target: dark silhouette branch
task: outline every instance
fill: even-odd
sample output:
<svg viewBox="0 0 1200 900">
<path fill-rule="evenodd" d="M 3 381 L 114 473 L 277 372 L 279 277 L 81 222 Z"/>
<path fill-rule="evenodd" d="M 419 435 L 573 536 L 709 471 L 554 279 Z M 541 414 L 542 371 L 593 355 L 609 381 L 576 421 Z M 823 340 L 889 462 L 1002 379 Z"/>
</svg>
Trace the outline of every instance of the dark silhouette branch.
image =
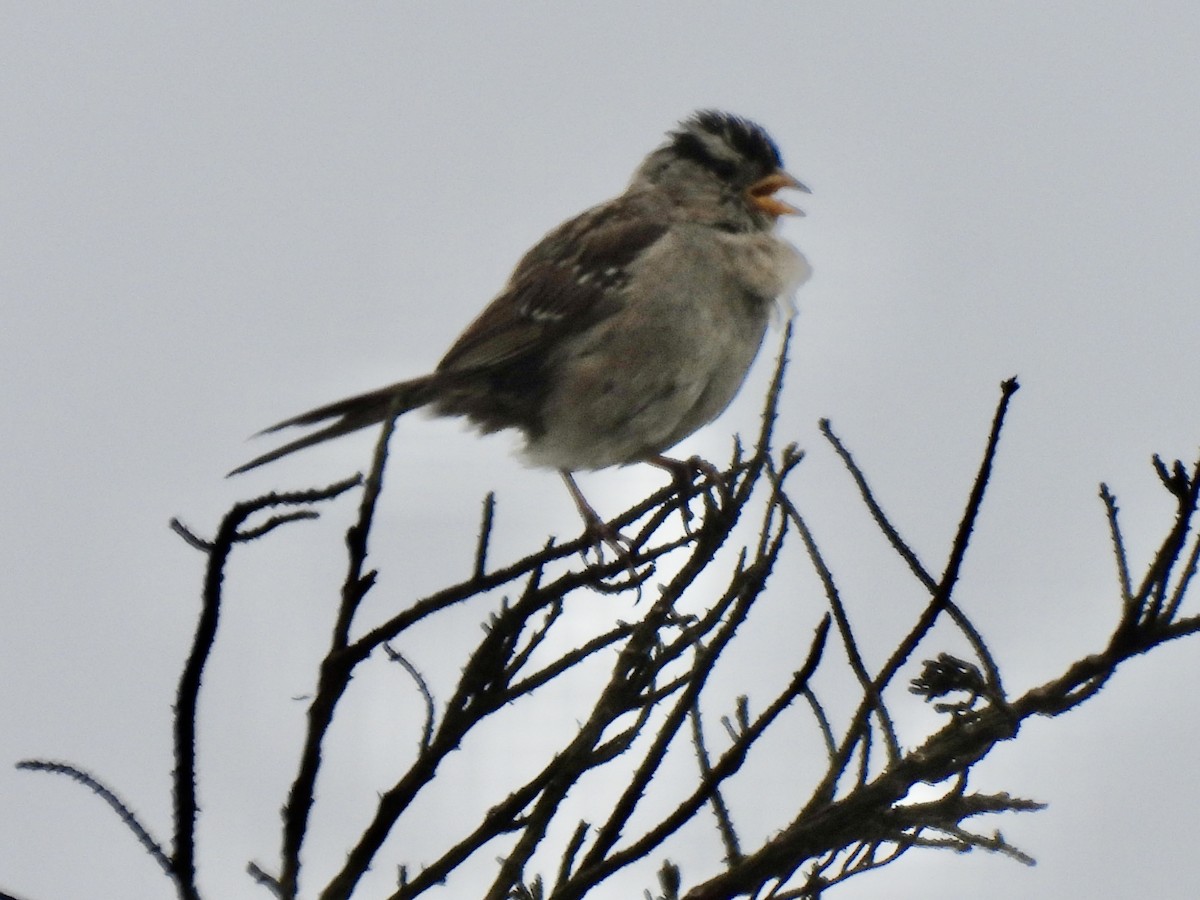
<svg viewBox="0 0 1200 900">
<path fill-rule="evenodd" d="M 822 432 L 837 452 L 858 487 L 860 495 L 880 530 L 893 548 L 931 595 L 937 591 L 938 583 L 920 561 L 913 550 L 903 539 L 882 508 L 861 469 L 848 449 L 834 432 L 829 419 L 822 419 L 820 425 Z M 945 610 L 970 643 L 986 672 L 991 691 L 998 697 L 1004 697 L 1004 692 L 999 669 L 981 635 L 964 613 L 952 599 L 946 598 Z M 1015 389 L 1015 378 L 1012 382 Z"/>
<path fill-rule="evenodd" d="M 170 876 L 174 875 L 173 862 L 160 843 L 155 840 L 133 811 L 110 789 L 93 776 L 70 764 L 48 760 L 21 760 L 15 766 L 20 770 L 45 772 L 64 775 L 87 788 L 100 798 L 113 810 L 165 873 Z"/>
<path fill-rule="evenodd" d="M 176 766 L 173 774 L 175 825 L 174 847 L 171 857 L 172 874 L 182 900 L 200 900 L 195 880 L 195 828 L 198 809 L 196 798 L 196 715 L 202 675 L 216 638 L 226 563 L 235 545 L 265 533 L 262 527 L 244 533 L 241 528 L 248 518 L 264 509 L 314 504 L 335 498 L 360 483 L 357 476 L 322 489 L 280 494 L 273 493 L 235 505 L 225 517 L 212 542 L 199 542 L 202 548 L 207 547 L 208 561 L 200 614 L 191 650 L 180 679 L 175 710 L 175 748 Z M 271 529 L 285 520 L 275 517 L 267 522 Z M 184 533 L 181 525 L 176 531 Z"/>
<path fill-rule="evenodd" d="M 27 760 L 19 767 L 69 776 L 102 796 L 174 883 L 182 900 L 201 900 L 197 870 L 197 706 L 203 673 L 218 634 L 224 579 L 234 546 L 262 539 L 286 523 L 317 517 L 317 506 L 361 486 L 357 512 L 346 532 L 346 571 L 311 698 L 297 766 L 284 804 L 278 875 L 251 861 L 248 876 L 278 900 L 310 896 L 337 900 L 364 895 L 364 875 L 385 862 L 397 872 L 391 900 L 412 900 L 444 884 L 471 859 L 499 857 L 485 884 L 465 889 L 488 900 L 577 900 L 637 863 L 665 900 L 814 899 L 857 874 L 878 869 L 915 850 L 986 851 L 1029 863 L 1030 855 L 979 824 L 979 817 L 1039 810 L 1040 802 L 969 788 L 973 766 L 1001 742 L 1014 739 L 1028 716 L 1056 717 L 1086 701 L 1129 659 L 1200 630 L 1200 616 L 1182 614 L 1200 557 L 1200 540 L 1193 527 L 1200 495 L 1200 467 L 1154 458 L 1154 471 L 1175 502 L 1174 518 L 1139 579 L 1133 578 L 1115 496 L 1101 485 L 1122 596 L 1111 636 L 1097 652 L 1066 664 L 1058 676 L 1011 699 L 1003 687 L 1000 664 L 954 596 L 991 477 L 1016 379 L 1004 382 L 983 455 L 939 577 L 931 574 L 888 515 L 857 460 L 826 419 L 820 426 L 884 539 L 928 594 L 874 673 L 850 620 L 857 601 L 840 584 L 787 481 L 806 456 L 793 445 L 772 449 L 788 349 L 786 335 L 752 446 L 735 441 L 725 470 L 695 459 L 682 477 L 611 520 L 628 539 L 628 559 L 594 555 L 587 535 L 563 542 L 551 537 L 526 557 L 500 566 L 488 559 L 497 518 L 495 495 L 486 496 L 467 578 L 422 597 L 375 596 L 389 613 L 365 627 L 359 614 L 367 593 L 377 589 L 370 542 L 393 423 L 382 428 L 368 473 L 319 490 L 267 495 L 232 507 L 210 541 L 173 519 L 172 530 L 208 557 L 200 615 L 175 704 L 174 841 L 168 854 L 117 796 L 87 772 L 62 762 Z M 300 884 L 318 782 L 337 711 L 371 656 L 403 668 L 425 715 L 402 771 L 380 789 L 338 868 L 322 886 Z M 479 751 L 467 741 L 485 723 L 511 721 L 513 704 L 545 703 L 550 686 L 586 675 L 579 706 L 566 712 L 575 729 L 507 779 L 483 813 L 453 821 L 429 860 L 386 860 L 385 843 L 440 781 L 442 765 L 452 753 Z M 722 677 L 748 677 L 720 666 L 756 611 L 780 595 L 794 605 L 794 591 L 772 584 L 775 571 L 792 560 L 813 568 L 829 611 L 817 618 L 800 667 L 774 685 L 757 683 L 714 708 Z M 788 716 L 814 731 L 828 755 L 805 800 L 754 847 L 739 829 L 739 798 L 749 762 Z M 438 648 L 461 663 L 457 682 L 436 691 L 419 666 L 417 627 L 466 602 L 480 606 L 484 629 Z M 718 871 L 690 878 L 666 854 L 685 826 L 710 813 L 723 858 Z M 920 665 L 915 657 L 944 613 L 968 641 L 969 660 L 936 650 Z M 573 631 L 572 614 L 596 602 L 597 595 L 627 598 L 628 619 Z M 901 740 L 896 705 L 924 701 L 946 719 L 935 731 Z M 588 775 L 606 769 L 620 775 L 620 790 L 588 799 L 583 817 L 563 804 Z M 854 691 L 848 701 L 813 686 L 818 671 Z M 934 799 L 906 800 L 918 783 L 934 788 Z M 721 726 L 706 734 L 705 721 L 721 711 Z M 826 653 L 831 629 L 843 653 Z M 678 759 L 692 757 L 681 782 Z M 909 694 L 896 690 L 907 669 Z"/>
</svg>

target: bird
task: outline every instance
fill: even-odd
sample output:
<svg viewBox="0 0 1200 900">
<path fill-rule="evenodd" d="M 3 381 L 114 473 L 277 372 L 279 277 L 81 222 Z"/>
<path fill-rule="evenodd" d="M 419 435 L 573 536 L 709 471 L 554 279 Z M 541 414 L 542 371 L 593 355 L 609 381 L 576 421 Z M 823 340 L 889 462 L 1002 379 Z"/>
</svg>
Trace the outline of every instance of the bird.
<svg viewBox="0 0 1200 900">
<path fill-rule="evenodd" d="M 425 406 L 437 416 L 464 417 L 484 434 L 512 428 L 523 434 L 525 462 L 559 471 L 584 521 L 587 535 L 620 551 L 620 541 L 580 492 L 573 473 L 641 463 L 655 464 L 689 486 L 695 473 L 717 474 L 711 465 L 667 457 L 664 453 L 724 412 L 739 390 L 774 317 L 795 311 L 793 296 L 813 271 L 803 253 L 777 233 L 781 217 L 805 214 L 776 195 L 786 189 L 810 193 L 807 186 L 785 170 L 777 144 L 761 126 L 736 114 L 709 109 L 688 116 L 640 163 L 623 193 L 566 221 L 549 232 L 522 257 L 504 287 L 449 348 L 433 372 L 319 407 L 268 427 L 260 435 L 302 426 L 324 426 L 253 459 L 228 474 L 242 473 L 308 447 Z"/>
</svg>

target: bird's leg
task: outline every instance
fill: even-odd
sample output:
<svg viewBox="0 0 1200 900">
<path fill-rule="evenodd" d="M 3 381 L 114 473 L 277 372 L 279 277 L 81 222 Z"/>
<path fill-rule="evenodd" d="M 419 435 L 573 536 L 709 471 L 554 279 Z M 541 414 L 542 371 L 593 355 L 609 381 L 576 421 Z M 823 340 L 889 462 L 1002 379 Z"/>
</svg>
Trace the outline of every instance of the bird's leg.
<svg viewBox="0 0 1200 900">
<path fill-rule="evenodd" d="M 719 505 L 725 506 L 729 498 L 724 480 L 719 470 L 711 463 L 698 456 L 693 456 L 686 460 L 679 460 L 661 455 L 657 455 L 647 459 L 646 461 L 665 470 L 671 474 L 672 480 L 682 500 L 681 513 L 685 529 L 690 534 L 690 523 L 692 515 L 688 501 L 693 494 L 693 480 L 696 474 L 707 480 L 710 486 L 719 496 Z"/>
<path fill-rule="evenodd" d="M 571 473 L 565 469 L 559 471 L 570 493 L 585 524 L 585 537 L 596 547 L 603 541 L 619 558 L 630 564 L 632 544 L 616 530 L 606 523 L 588 502 L 578 487 Z"/>
</svg>

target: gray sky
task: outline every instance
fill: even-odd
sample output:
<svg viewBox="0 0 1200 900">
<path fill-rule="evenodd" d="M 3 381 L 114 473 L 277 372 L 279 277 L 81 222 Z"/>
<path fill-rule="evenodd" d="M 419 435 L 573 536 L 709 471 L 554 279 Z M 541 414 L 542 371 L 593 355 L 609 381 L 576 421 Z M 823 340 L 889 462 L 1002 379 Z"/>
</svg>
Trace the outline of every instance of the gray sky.
<svg viewBox="0 0 1200 900">
<path fill-rule="evenodd" d="M 2 487 L 0 681 L 0 887 L 34 899 L 171 897 L 169 885 L 101 803 L 68 781 L 12 771 L 11 762 L 27 756 L 69 759 L 107 780 L 165 837 L 168 832 L 169 705 L 195 617 L 203 560 L 166 529 L 173 514 L 208 533 L 231 502 L 265 490 L 331 482 L 366 463 L 371 437 L 351 438 L 233 481 L 222 474 L 266 447 L 244 436 L 309 406 L 425 371 L 498 288 L 523 250 L 561 219 L 620 191 L 639 158 L 678 120 L 700 106 L 728 109 L 763 122 L 814 195 L 785 233 L 806 252 L 817 274 L 804 290 L 780 436 L 810 449 L 796 488 L 858 601 L 856 623 L 882 651 L 916 599 L 891 561 L 856 558 L 869 528 L 815 424 L 826 415 L 854 449 L 912 544 L 938 568 L 975 468 L 1002 378 L 1021 376 L 998 470 L 959 593 L 1019 690 L 1056 673 L 1069 658 L 1100 648 L 1118 604 L 1097 482 L 1107 480 L 1119 495 L 1137 564 L 1169 524 L 1170 508 L 1147 463 L 1153 451 L 1190 460 L 1198 443 L 1200 147 L 1200 10 L 1195 3 L 622 3 L 580 4 L 158 4 L 8 3 L 0 14 L 0 446 Z M 1127 666 L 1099 698 L 1064 719 L 1029 727 L 980 771 L 977 784 L 1051 802 L 1048 811 L 995 823 L 1040 862 L 1031 870 L 999 857 L 920 854 L 840 889 L 845 898 L 1190 897 L 1200 775 L 1195 756 L 1197 647 L 1188 641 Z M 314 649 L 342 567 L 339 535 L 352 509 L 343 502 L 323 525 L 300 526 L 237 558 L 205 706 L 203 857 L 212 897 L 262 896 L 242 873 L 248 857 L 271 863 L 282 780 Z M 523 468 L 508 452 L 514 442 L 415 417 L 402 421 L 380 523 L 395 552 L 377 562 L 406 591 L 430 590 L 466 574 L 481 495 L 498 487 L 502 531 L 495 558 L 522 556 L 552 534 L 575 535 L 574 510 L 554 475 Z M 386 716 L 397 685 L 366 680 L 337 746 L 346 761 L 322 793 L 369 803 L 392 748 L 411 745 L 407 719 Z M 723 458 L 733 432 L 753 429 L 768 366 L 759 366 L 733 409 L 679 451 Z M 639 467 L 587 477 L 583 486 L 601 510 L 615 513 L 663 478 Z M 807 633 L 823 602 L 797 561 L 794 577 L 809 593 L 793 627 Z M 456 785 L 475 785 L 480 773 L 457 769 Z M 339 860 L 334 831 L 315 839 Z"/>
</svg>

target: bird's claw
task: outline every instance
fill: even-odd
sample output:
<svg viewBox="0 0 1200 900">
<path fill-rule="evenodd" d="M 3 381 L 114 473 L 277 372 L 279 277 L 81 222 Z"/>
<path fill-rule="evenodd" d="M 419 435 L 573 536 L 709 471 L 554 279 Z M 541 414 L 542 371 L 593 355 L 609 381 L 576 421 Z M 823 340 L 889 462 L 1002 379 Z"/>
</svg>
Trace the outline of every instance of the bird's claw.
<svg viewBox="0 0 1200 900">
<path fill-rule="evenodd" d="M 697 475 L 706 483 L 704 494 L 706 504 L 709 510 L 727 505 L 730 499 L 727 486 L 719 469 L 711 463 L 698 456 L 691 457 L 686 460 L 679 460 L 663 456 L 657 456 L 648 461 L 671 473 L 672 481 L 681 500 L 680 511 L 685 531 L 689 536 L 692 534 L 691 523 L 693 516 L 689 503 L 691 498 L 700 492 L 695 481 Z M 712 497 L 715 491 L 717 498 Z"/>
</svg>

